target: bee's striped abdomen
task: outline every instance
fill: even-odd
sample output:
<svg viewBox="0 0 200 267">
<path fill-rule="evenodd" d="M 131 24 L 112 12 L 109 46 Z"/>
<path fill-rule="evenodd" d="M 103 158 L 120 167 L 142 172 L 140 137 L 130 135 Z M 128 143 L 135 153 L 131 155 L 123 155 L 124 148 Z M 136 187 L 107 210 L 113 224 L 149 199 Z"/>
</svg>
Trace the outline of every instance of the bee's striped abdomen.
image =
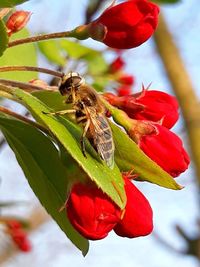
<svg viewBox="0 0 200 267">
<path fill-rule="evenodd" d="M 95 144 L 96 147 L 98 152 L 102 158 L 106 162 L 108 166 L 112 168 L 114 163 L 114 145 L 113 141 L 112 132 L 109 125 L 107 120 L 106 117 L 103 116 L 99 114 L 97 116 L 98 125 L 98 129 L 96 129 L 96 133 Z"/>
</svg>

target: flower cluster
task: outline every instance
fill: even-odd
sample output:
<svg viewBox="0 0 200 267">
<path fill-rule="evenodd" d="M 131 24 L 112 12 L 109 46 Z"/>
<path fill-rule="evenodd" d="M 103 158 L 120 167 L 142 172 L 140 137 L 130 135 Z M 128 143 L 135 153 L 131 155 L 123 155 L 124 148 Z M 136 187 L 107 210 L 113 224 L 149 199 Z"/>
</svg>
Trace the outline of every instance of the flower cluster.
<svg viewBox="0 0 200 267">
<path fill-rule="evenodd" d="M 119 96 L 109 93 L 105 93 L 104 96 L 112 105 L 124 110 L 129 117 L 131 124 L 128 133 L 133 140 L 136 141 L 141 150 L 173 177 L 176 177 L 187 169 L 190 161 L 189 157 L 183 146 L 181 139 L 169 129 L 178 121 L 178 104 L 176 98 L 166 93 L 154 90 L 150 91 L 143 89 L 143 91 L 134 95 L 123 96 Z M 130 176 L 123 174 L 127 203 L 125 208 L 122 212 L 111 199 L 92 183 L 77 183 L 73 186 L 68 200 L 66 206 L 67 215 L 71 223 L 78 232 L 85 237 L 91 240 L 98 240 L 106 237 L 112 229 L 119 236 L 131 238 L 148 235 L 153 231 L 153 215 L 151 207 L 148 201 L 145 197 L 135 186 L 130 180 Z"/>
<path fill-rule="evenodd" d="M 170 130 L 178 120 L 178 104 L 176 98 L 166 93 L 155 90 L 150 91 L 143 89 L 143 91 L 134 95 L 122 96 L 122 97 L 109 93 L 104 94 L 105 98 L 113 105 L 126 112 L 131 119 L 132 125 L 129 130 L 128 133 L 132 139 L 137 142 L 139 146 L 147 156 L 148 156 L 173 177 L 176 177 L 187 169 L 190 161 L 189 157 L 183 146 L 183 144 L 180 138 Z"/>
<path fill-rule="evenodd" d="M 23 226 L 22 225 L 19 221 L 15 220 L 10 220 L 6 221 L 6 227 L 7 227 L 6 231 L 10 236 L 13 241 L 20 250 L 24 252 L 29 252 L 31 249 L 31 245 L 29 240 L 28 240 L 26 232 L 23 230 Z"/>
<path fill-rule="evenodd" d="M 148 201 L 145 197 L 125 175 L 123 175 L 127 200 L 127 204 L 124 211 L 121 211 L 103 191 L 91 183 L 84 184 L 80 183 L 76 183 L 72 188 L 71 193 L 66 205 L 66 209 L 69 220 L 76 230 L 83 236 L 91 240 L 97 240 L 105 238 L 111 230 L 114 230 L 117 235 L 124 237 L 133 238 L 135 237 L 148 235 L 152 232 L 153 228 L 152 210 Z"/>
</svg>

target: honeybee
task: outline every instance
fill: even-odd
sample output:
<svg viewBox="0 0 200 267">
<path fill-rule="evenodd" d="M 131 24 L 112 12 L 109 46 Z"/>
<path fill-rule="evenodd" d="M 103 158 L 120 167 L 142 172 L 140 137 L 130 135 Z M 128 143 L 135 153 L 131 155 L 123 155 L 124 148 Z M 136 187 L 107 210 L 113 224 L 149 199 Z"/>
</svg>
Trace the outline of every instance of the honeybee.
<svg viewBox="0 0 200 267">
<path fill-rule="evenodd" d="M 84 78 L 75 72 L 72 72 L 67 75 L 64 75 L 62 79 L 58 88 L 61 94 L 67 97 L 65 103 L 72 103 L 73 110 L 65 110 L 56 112 L 53 114 L 61 114 L 74 113 L 77 123 L 82 124 L 83 132 L 80 140 L 82 153 L 86 158 L 84 138 L 87 137 L 92 145 L 100 156 L 106 163 L 110 168 L 113 168 L 114 162 L 114 145 L 111 128 L 105 115 L 105 110 L 104 106 L 95 90 L 91 87 L 86 84 Z"/>
</svg>

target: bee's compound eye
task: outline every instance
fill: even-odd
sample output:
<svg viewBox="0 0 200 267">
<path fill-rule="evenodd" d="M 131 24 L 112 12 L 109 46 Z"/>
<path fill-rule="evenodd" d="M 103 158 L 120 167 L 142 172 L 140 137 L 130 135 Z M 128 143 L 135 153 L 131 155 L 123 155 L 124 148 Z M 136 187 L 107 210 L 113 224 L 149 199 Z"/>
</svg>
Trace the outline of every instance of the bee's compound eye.
<svg viewBox="0 0 200 267">
<path fill-rule="evenodd" d="M 78 73 L 72 72 L 68 74 L 69 75 L 64 76 L 59 87 L 59 89 L 62 95 L 66 95 L 70 93 L 71 92 L 71 88 L 78 89 L 78 87 L 79 87 L 85 82 L 84 78 L 79 75 Z"/>
<path fill-rule="evenodd" d="M 83 78 L 79 76 L 76 76 L 69 78 L 69 82 L 70 82 L 72 86 L 76 88 L 80 86 L 82 83 Z"/>
<path fill-rule="evenodd" d="M 75 72 L 73 72 L 69 73 L 69 74 L 65 76 L 64 81 L 66 87 L 74 87 L 76 88 L 80 86 L 84 83 L 84 78 L 79 75 L 79 74 Z"/>
<path fill-rule="evenodd" d="M 70 94 L 71 90 L 71 87 L 67 86 L 66 85 L 66 84 L 61 82 L 61 84 L 59 86 L 59 90 L 62 95 L 66 95 Z"/>
</svg>

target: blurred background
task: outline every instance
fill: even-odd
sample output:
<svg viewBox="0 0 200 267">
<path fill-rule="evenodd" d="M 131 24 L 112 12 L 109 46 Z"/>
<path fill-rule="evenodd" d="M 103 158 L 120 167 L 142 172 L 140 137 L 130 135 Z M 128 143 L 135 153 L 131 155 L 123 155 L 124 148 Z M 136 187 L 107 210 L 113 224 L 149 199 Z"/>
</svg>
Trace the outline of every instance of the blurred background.
<svg viewBox="0 0 200 267">
<path fill-rule="evenodd" d="M 0 202 L 13 201 L 21 201 L 21 205 L 0 209 L 3 215 L 7 214 L 23 218 L 30 222 L 30 230 L 29 237 L 33 246 L 32 251 L 26 254 L 17 250 L 7 236 L 0 231 L 0 266 L 4 267 L 21 266 L 38 267 L 42 266 L 59 267 L 66 266 L 70 264 L 75 267 L 82 266 L 102 266 L 106 266 L 168 267 L 172 266 L 181 267 L 196 267 L 200 265 L 200 229 L 199 206 L 199 178 L 197 174 L 195 163 L 191 163 L 189 169 L 177 178 L 177 182 L 185 187 L 180 191 L 169 190 L 147 183 L 137 183 L 138 188 L 143 192 L 150 202 L 154 212 L 154 232 L 150 236 L 133 239 L 121 238 L 112 233 L 106 238 L 100 241 L 90 242 L 90 250 L 85 259 L 81 254 L 66 237 L 56 224 L 45 212 L 29 186 L 11 150 L 3 141 L 3 137 L 1 136 L 0 155 Z M 190 77 L 191 85 L 199 102 L 200 84 L 199 66 L 200 51 L 199 47 L 200 39 L 199 31 L 200 19 L 200 8 L 198 0 L 183 0 L 175 4 L 167 4 L 161 6 L 162 13 L 183 61 L 185 69 Z M 31 0 L 16 8 L 33 12 L 28 27 L 31 35 L 44 32 L 56 32 L 71 29 L 85 22 L 85 13 L 90 1 L 84 0 L 76 0 L 72 1 L 66 0 L 55 1 L 51 0 Z M 146 87 L 151 83 L 150 88 L 166 92 L 175 95 L 173 84 L 167 76 L 165 67 L 156 45 L 159 34 L 156 39 L 152 38 L 138 48 L 124 51 L 120 54 L 125 62 L 124 72 L 134 76 L 134 83 L 132 87 L 132 92 L 140 91 L 143 83 Z M 116 58 L 116 51 L 106 49 L 104 45 L 91 40 L 86 40 L 81 43 L 91 48 L 101 51 L 108 65 Z M 187 151 L 192 152 L 183 117 L 182 116 L 173 129 L 181 138 Z M 38 66 L 47 68 L 58 69 L 59 65 L 42 53 L 42 49 L 37 47 L 38 57 Z M 85 61 L 77 65 L 75 59 L 67 69 L 75 66 L 81 74 L 85 72 Z M 25 112 L 24 108 L 6 101 L 7 106 L 17 108 L 21 113 Z M 102 0 L 102 4 L 94 17 L 110 3 Z M 45 75 L 40 75 L 41 79 L 51 82 L 50 78 Z M 85 77 L 90 84 L 91 80 L 89 75 Z M 105 86 L 112 91 L 114 87 Z"/>
</svg>

